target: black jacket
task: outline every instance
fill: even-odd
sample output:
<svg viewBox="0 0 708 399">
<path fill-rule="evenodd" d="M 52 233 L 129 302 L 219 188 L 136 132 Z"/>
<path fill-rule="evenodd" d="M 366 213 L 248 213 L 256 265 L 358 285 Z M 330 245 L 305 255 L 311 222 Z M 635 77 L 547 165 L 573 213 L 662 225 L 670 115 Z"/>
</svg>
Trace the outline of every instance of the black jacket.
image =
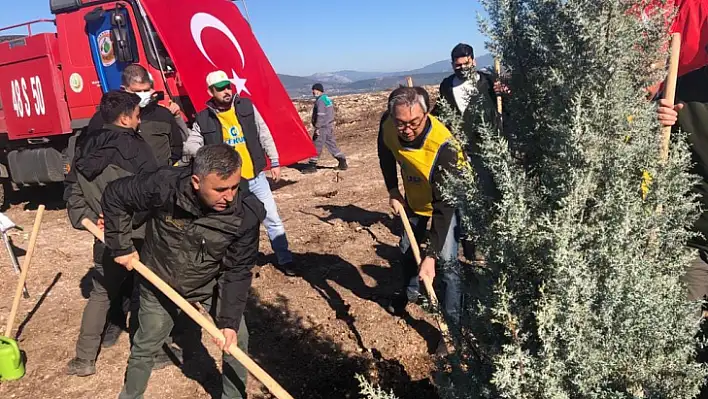
<svg viewBox="0 0 708 399">
<path fill-rule="evenodd" d="M 159 165 L 160 166 L 172 165 L 182 158 L 183 142 L 182 132 L 173 114 L 166 108 L 161 106 L 157 103 L 153 102 L 140 111 L 141 122 L 139 130 L 140 134 L 150 146 Z M 99 129 L 106 123 L 101 116 L 100 112 L 96 112 L 89 122 L 86 132 L 79 136 L 77 147 L 81 146 L 83 140 Z"/>
<path fill-rule="evenodd" d="M 150 147 L 141 136 L 131 129 L 127 129 L 112 125 L 105 125 L 84 138 L 74 157 L 69 173 L 65 180 L 65 187 L 64 198 L 67 204 L 68 215 L 73 227 L 83 229 L 81 222 L 85 217 L 95 223 L 102 212 L 101 205 L 101 197 L 108 183 L 119 178 L 157 170 L 158 167 Z"/>
<path fill-rule="evenodd" d="M 499 127 L 499 116 L 496 109 L 496 94 L 494 90 L 494 80 L 493 76 L 485 72 L 479 71 L 475 71 L 478 76 L 476 95 L 471 95 L 470 103 L 464 113 L 460 112 L 454 97 L 453 90 L 454 74 L 449 76 L 442 81 L 439 88 L 439 98 L 434 108 L 431 113 L 439 118 L 442 110 L 441 100 L 444 99 L 451 107 L 458 116 L 462 116 L 463 122 L 463 128 L 468 135 L 468 142 L 465 151 L 471 155 L 479 151 L 477 126 L 481 125 L 481 120 L 475 117 L 477 114 L 477 106 L 482 106 L 482 111 L 479 116 L 483 116 L 485 121 L 495 127 Z"/>
<path fill-rule="evenodd" d="M 210 211 L 203 208 L 191 183 L 191 170 L 187 168 L 163 168 L 154 173 L 121 179 L 109 184 L 105 191 L 102 202 L 105 219 L 105 242 L 117 257 L 134 251 L 130 236 L 132 214 L 143 210 L 149 212 L 144 246 L 141 255 L 141 261 L 190 302 L 202 301 L 212 296 L 217 281 L 221 292 L 221 303 L 217 312 L 217 325 L 221 328 L 230 328 L 237 330 L 242 316 L 252 279 L 251 269 L 255 264 L 258 252 L 260 224 L 265 216 L 264 205 L 253 196 L 239 192 L 235 200 L 226 210 L 219 212 Z"/>
<path fill-rule="evenodd" d="M 266 166 L 266 159 L 265 152 L 260 142 L 258 128 L 256 122 L 253 104 L 250 99 L 234 96 L 234 105 L 237 117 L 243 131 L 247 147 L 253 163 L 254 171 L 256 177 Z M 212 99 L 207 104 L 207 108 L 198 113 L 195 123 L 204 140 L 204 145 L 218 144 L 223 143 L 222 125 L 217 116 L 216 106 Z"/>
</svg>

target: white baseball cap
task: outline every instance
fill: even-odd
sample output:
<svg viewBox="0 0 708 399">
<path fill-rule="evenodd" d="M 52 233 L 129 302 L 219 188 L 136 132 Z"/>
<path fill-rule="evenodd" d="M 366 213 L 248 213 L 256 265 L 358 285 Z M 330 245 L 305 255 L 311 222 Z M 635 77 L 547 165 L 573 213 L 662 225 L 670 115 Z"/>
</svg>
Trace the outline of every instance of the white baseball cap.
<svg viewBox="0 0 708 399">
<path fill-rule="evenodd" d="M 228 75 L 224 71 L 219 70 L 211 72 L 207 76 L 206 80 L 208 88 L 214 86 L 220 89 L 225 87 L 231 85 L 231 80 L 230 82 Z"/>
</svg>

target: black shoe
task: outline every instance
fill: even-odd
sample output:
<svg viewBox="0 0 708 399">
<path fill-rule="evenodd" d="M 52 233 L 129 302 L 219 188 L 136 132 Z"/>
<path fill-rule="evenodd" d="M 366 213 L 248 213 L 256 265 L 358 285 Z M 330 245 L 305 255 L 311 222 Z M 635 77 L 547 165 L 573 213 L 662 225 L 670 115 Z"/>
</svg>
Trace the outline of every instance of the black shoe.
<svg viewBox="0 0 708 399">
<path fill-rule="evenodd" d="M 398 292 L 394 294 L 385 308 L 387 312 L 391 314 L 396 316 L 400 316 L 404 314 L 407 305 L 409 300 L 405 293 Z"/>
<path fill-rule="evenodd" d="M 84 377 L 92 375 L 96 373 L 95 361 L 91 361 L 78 358 L 74 358 L 67 364 L 66 375 L 75 375 L 80 377 Z"/>
<path fill-rule="evenodd" d="M 316 173 L 318 169 L 317 170 L 317 165 L 315 164 L 310 163 L 309 165 L 302 169 L 301 173 L 305 174 L 309 174 Z"/>
<path fill-rule="evenodd" d="M 346 158 L 341 157 L 343 158 L 338 158 L 339 163 L 337 167 L 337 169 L 343 171 L 348 169 L 348 165 L 346 159 Z"/>
<path fill-rule="evenodd" d="M 299 269 L 297 264 L 293 261 L 283 264 L 278 267 L 285 275 L 290 277 L 297 276 L 299 272 Z"/>
<path fill-rule="evenodd" d="M 159 370 L 176 364 L 181 365 L 183 364 L 183 352 L 180 348 L 172 346 L 163 346 L 163 350 L 154 357 L 154 363 L 153 370 Z"/>
<path fill-rule="evenodd" d="M 123 330 L 120 326 L 109 322 L 109 323 L 104 333 L 103 339 L 101 345 L 104 348 L 110 348 L 116 344 Z"/>
<path fill-rule="evenodd" d="M 438 343 L 437 347 L 435 351 L 435 355 L 440 356 L 445 356 L 449 354 L 448 348 L 445 339 L 441 337 Z"/>
</svg>

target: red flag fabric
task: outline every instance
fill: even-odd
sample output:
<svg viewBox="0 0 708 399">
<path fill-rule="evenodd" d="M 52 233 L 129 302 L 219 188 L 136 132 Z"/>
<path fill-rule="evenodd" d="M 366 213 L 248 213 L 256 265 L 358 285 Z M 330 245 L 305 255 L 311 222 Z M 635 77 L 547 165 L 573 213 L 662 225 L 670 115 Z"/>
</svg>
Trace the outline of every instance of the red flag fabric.
<svg viewBox="0 0 708 399">
<path fill-rule="evenodd" d="M 679 8 L 671 28 L 672 33 L 676 32 L 681 33 L 682 43 L 678 75 L 680 76 L 692 71 L 700 68 L 708 64 L 708 1 L 704 0 L 676 0 L 676 4 Z"/>
<path fill-rule="evenodd" d="M 679 64 L 678 77 L 700 68 L 708 64 L 708 0 L 670 0 L 666 1 L 656 0 L 643 9 L 643 15 L 650 15 L 658 9 L 669 12 L 677 7 L 677 11 L 673 21 L 667 21 L 669 33 L 681 33 L 681 50 Z"/>
<path fill-rule="evenodd" d="M 210 96 L 207 90 L 206 77 L 211 71 L 222 70 L 228 74 L 236 91 L 240 96 L 250 98 L 270 129 L 280 156 L 280 165 L 288 165 L 315 155 L 314 145 L 293 104 L 247 23 L 234 3 L 230 1 L 216 0 L 182 1 L 176 6 L 174 0 L 142 0 L 141 3 L 162 40 L 179 74 L 179 78 L 198 111 L 203 109 Z"/>
</svg>

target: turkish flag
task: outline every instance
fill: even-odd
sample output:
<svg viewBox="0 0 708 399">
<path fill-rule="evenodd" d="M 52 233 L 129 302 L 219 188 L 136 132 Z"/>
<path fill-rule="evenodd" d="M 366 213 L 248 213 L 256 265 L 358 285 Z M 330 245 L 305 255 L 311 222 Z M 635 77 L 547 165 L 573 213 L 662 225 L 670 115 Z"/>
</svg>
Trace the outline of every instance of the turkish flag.
<svg viewBox="0 0 708 399">
<path fill-rule="evenodd" d="M 240 96 L 250 98 L 270 129 L 279 152 L 281 165 L 288 165 L 315 155 L 315 148 L 305 127 L 286 91 L 253 34 L 250 27 L 234 3 L 224 0 L 175 1 L 171 0 L 142 0 L 141 3 L 152 22 L 171 58 L 187 93 L 198 111 L 204 109 L 210 96 L 207 89 L 206 77 L 211 71 L 222 70 L 228 74 L 236 91 Z"/>
</svg>

